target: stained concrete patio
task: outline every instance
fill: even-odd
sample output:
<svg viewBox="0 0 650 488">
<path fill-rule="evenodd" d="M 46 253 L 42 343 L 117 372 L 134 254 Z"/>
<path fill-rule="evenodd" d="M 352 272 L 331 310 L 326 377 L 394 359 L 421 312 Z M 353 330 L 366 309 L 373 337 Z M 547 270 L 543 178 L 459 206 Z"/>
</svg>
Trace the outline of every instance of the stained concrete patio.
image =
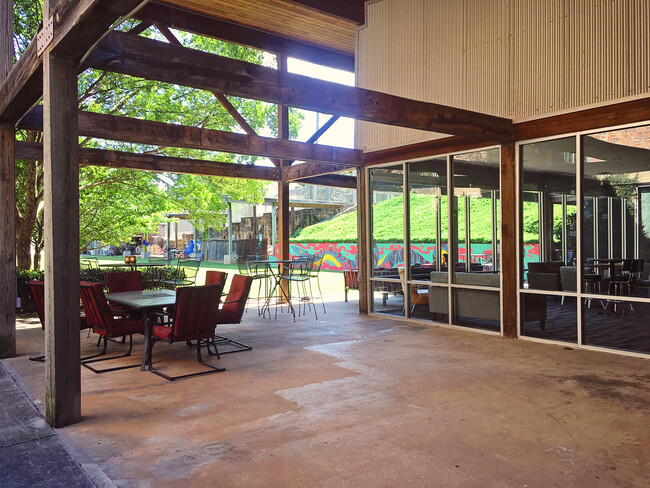
<svg viewBox="0 0 650 488">
<path fill-rule="evenodd" d="M 212 363 L 228 368 L 226 372 L 170 383 L 152 374 L 134 369 L 97 375 L 82 368 L 82 422 L 56 431 L 81 465 L 99 465 L 116 486 L 133 487 L 223 486 L 242 487 L 486 487 L 561 486 L 584 487 L 650 487 L 650 360 L 499 338 L 462 330 L 453 330 L 355 314 L 356 303 L 328 303 L 328 312 L 317 321 L 309 314 L 293 322 L 286 313 L 273 320 L 258 318 L 253 308 L 247 313 L 244 325 L 223 327 L 220 332 L 254 346 L 252 351 L 226 355 Z M 38 407 L 42 404 L 44 392 L 43 365 L 26 359 L 43 350 L 42 330 L 22 320 L 18 337 L 20 356 L 3 362 L 22 377 L 22 384 Z M 183 345 L 157 345 L 154 353 L 160 368 L 177 375 L 184 368 L 197 368 L 194 353 Z M 84 353 L 94 350 L 95 338 L 81 334 Z M 138 362 L 142 340 L 138 338 L 134 357 L 121 362 Z M 109 349 L 120 350 L 122 346 L 110 343 Z"/>
</svg>

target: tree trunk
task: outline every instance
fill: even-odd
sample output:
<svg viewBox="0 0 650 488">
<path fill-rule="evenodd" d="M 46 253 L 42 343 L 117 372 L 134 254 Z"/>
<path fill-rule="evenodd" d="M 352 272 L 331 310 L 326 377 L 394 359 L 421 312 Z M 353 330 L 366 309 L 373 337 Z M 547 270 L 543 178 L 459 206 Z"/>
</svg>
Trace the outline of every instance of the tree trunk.
<svg viewBox="0 0 650 488">
<path fill-rule="evenodd" d="M 30 248 L 35 230 L 37 222 L 39 206 L 43 199 L 42 190 L 42 162 L 36 161 L 27 161 L 27 167 L 28 171 L 26 183 L 26 194 L 24 208 L 17 219 L 16 226 L 16 246 L 17 266 L 19 270 L 30 270 L 32 265 Z M 39 134 L 29 131 L 27 141 L 33 142 L 40 138 Z"/>
</svg>

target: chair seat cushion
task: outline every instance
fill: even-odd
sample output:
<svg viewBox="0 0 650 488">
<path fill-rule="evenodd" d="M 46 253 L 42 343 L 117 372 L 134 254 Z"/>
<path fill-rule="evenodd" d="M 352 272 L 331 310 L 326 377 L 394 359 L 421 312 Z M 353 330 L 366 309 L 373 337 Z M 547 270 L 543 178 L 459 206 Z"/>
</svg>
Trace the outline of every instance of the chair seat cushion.
<svg viewBox="0 0 650 488">
<path fill-rule="evenodd" d="M 205 332 L 197 333 L 187 334 L 181 337 L 175 337 L 173 341 L 186 341 L 206 339 L 212 337 L 214 334 L 214 330 L 204 331 Z M 152 331 L 154 336 L 166 341 L 170 342 L 172 328 L 167 326 L 163 326 L 155 325 Z"/>
<path fill-rule="evenodd" d="M 220 311 L 217 317 L 217 324 L 235 324 L 240 323 L 241 319 L 241 314 L 236 312 L 228 312 Z"/>
<path fill-rule="evenodd" d="M 113 325 L 112 336 L 118 336 L 131 334 L 138 333 L 143 333 L 144 325 L 143 321 L 133 318 L 128 317 L 122 318 L 114 319 Z"/>
</svg>

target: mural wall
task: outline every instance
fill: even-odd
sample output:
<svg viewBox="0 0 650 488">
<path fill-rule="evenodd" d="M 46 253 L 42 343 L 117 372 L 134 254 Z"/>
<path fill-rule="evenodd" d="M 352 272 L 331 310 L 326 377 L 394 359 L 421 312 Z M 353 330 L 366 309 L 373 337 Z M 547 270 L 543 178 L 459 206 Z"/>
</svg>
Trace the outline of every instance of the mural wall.
<svg viewBox="0 0 650 488">
<path fill-rule="evenodd" d="M 291 257 L 300 256 L 315 255 L 320 256 L 321 270 L 338 271 L 357 268 L 357 262 L 358 248 L 356 243 L 290 243 L 290 253 Z M 373 248 L 373 255 L 375 267 L 382 268 L 393 268 L 404 264 L 403 253 L 403 245 L 396 243 L 376 243 Z M 411 263 L 420 264 L 436 262 L 436 245 L 431 243 L 411 244 Z M 475 244 L 470 247 L 471 263 L 482 263 L 485 270 L 489 270 L 493 264 L 492 248 L 491 244 Z M 523 249 L 524 263 L 526 269 L 529 261 L 539 261 L 539 244 L 525 244 Z M 458 252 L 460 261 L 465 262 L 466 250 L 462 243 Z M 274 249 L 274 256 L 279 259 L 279 247 L 277 242 Z M 447 244 L 442 247 L 443 253 L 447 252 Z"/>
</svg>

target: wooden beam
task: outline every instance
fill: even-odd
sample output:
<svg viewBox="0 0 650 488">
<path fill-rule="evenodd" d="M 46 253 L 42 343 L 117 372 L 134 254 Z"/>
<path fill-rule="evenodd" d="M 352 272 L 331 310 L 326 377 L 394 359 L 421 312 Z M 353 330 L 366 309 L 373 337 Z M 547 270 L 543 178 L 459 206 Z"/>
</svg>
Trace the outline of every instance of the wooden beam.
<svg viewBox="0 0 650 488">
<path fill-rule="evenodd" d="M 308 178 L 301 180 L 300 183 L 334 187 L 356 189 L 357 187 L 356 176 L 351 176 L 335 174 L 326 175 Z"/>
<path fill-rule="evenodd" d="M 338 172 L 352 169 L 349 165 L 335 164 L 305 163 L 282 168 L 282 177 L 283 181 L 294 181 Z"/>
<path fill-rule="evenodd" d="M 514 144 L 501 145 L 501 189 L 500 193 L 501 201 L 501 266 L 502 288 L 501 300 L 504 305 L 502 309 L 503 336 L 511 338 L 517 337 L 517 291 L 518 287 L 517 272 L 517 251 L 518 247 L 517 238 L 516 203 L 517 199 L 516 192 L 515 149 Z"/>
<path fill-rule="evenodd" d="M 512 122 L 508 119 L 426 102 L 418 101 L 374 91 L 332 83 L 198 51 L 153 40 L 130 36 L 122 33 L 114 32 L 105 37 L 87 59 L 88 66 L 99 69 L 238 96 L 324 113 L 349 117 L 365 121 L 469 137 L 485 141 L 500 142 L 512 140 Z"/>
<path fill-rule="evenodd" d="M 79 148 L 79 160 L 80 166 L 99 166 L 115 168 L 124 168 L 157 172 L 193 174 L 197 175 L 227 177 L 273 181 L 281 181 L 280 170 L 276 168 L 203 160 L 133 153 L 99 149 Z M 42 145 L 38 143 L 30 143 L 17 141 L 15 159 L 42 160 L 43 154 Z"/>
<path fill-rule="evenodd" d="M 134 16 L 144 21 L 155 22 L 183 31 L 247 46 L 273 53 L 283 53 L 288 56 L 351 72 L 355 69 L 354 53 L 343 53 L 297 41 L 259 30 L 246 27 L 185 10 L 158 3 L 152 3 L 145 7 Z"/>
<path fill-rule="evenodd" d="M 314 132 L 314 134 L 305 142 L 311 143 L 315 143 L 334 123 L 339 120 L 340 116 L 334 115 L 329 118 L 326 123 Z"/>
<path fill-rule="evenodd" d="M 308 7 L 314 10 L 322 12 L 335 16 L 341 19 L 350 21 L 362 26 L 365 22 L 365 0 L 352 0 L 342 1 L 320 0 L 291 0 L 294 2 Z"/>
<path fill-rule="evenodd" d="M 0 296 L 0 358 L 16 356 L 16 327 L 15 322 L 16 300 L 16 225 L 15 214 L 16 210 L 15 189 L 16 184 L 15 177 L 14 148 L 15 133 L 14 128 L 0 127 L 0 230 Z M 13 1 L 0 2 L 0 82 L 6 78 L 13 61 Z"/>
<path fill-rule="evenodd" d="M 79 133 L 84 136 L 135 143 L 171 147 L 181 147 L 278 158 L 283 158 L 307 161 L 342 164 L 348 161 L 359 161 L 362 153 L 357 150 L 256 136 L 150 121 L 82 111 L 79 115 Z M 37 105 L 20 121 L 19 128 L 33 130 L 42 130 L 41 114 L 43 109 Z"/>
<path fill-rule="evenodd" d="M 45 297 L 46 420 L 54 427 L 60 427 L 81 421 L 81 397 L 79 305 L 80 301 L 79 278 L 79 185 L 77 108 L 78 104 L 77 65 L 46 52 L 43 65 L 44 81 L 44 159 Z"/>
<path fill-rule="evenodd" d="M 393 162 L 451 153 L 454 152 L 469 151 L 486 147 L 485 142 L 465 137 L 452 136 L 434 140 L 375 151 L 365 152 L 363 158 L 363 166 L 369 166 Z"/>
<path fill-rule="evenodd" d="M 650 117 L 650 97 L 572 112 L 514 124 L 514 138 L 515 142 L 544 137 L 550 137 L 565 134 L 569 134 L 579 131 L 589 130 L 647 121 Z"/>
<path fill-rule="evenodd" d="M 112 0 L 108 2 L 103 0 L 70 0 L 59 2 L 52 11 L 53 27 L 53 38 L 47 50 L 61 56 L 78 62 L 93 45 L 109 28 L 115 19 L 132 11 L 143 0 Z M 37 53 L 37 41 L 35 37 L 0 87 L 0 124 L 15 124 L 41 98 L 43 91 L 42 55 Z"/>
<path fill-rule="evenodd" d="M 291 220 L 290 197 L 290 187 L 289 183 L 284 181 L 278 183 L 278 234 L 279 256 L 279 260 L 286 260 L 290 259 L 290 252 Z M 290 134 L 289 121 L 289 108 L 285 105 L 278 105 L 278 136 L 280 139 L 287 140 Z M 287 69 L 287 57 L 280 53 L 277 57 L 277 62 L 278 70 L 284 73 Z M 285 297 L 290 295 L 291 291 L 290 284 L 284 279 L 280 285 L 284 290 Z M 281 160 L 281 170 L 284 171 L 290 165 L 290 161 Z M 288 268 L 282 265 L 282 275 L 288 274 Z"/>
</svg>

